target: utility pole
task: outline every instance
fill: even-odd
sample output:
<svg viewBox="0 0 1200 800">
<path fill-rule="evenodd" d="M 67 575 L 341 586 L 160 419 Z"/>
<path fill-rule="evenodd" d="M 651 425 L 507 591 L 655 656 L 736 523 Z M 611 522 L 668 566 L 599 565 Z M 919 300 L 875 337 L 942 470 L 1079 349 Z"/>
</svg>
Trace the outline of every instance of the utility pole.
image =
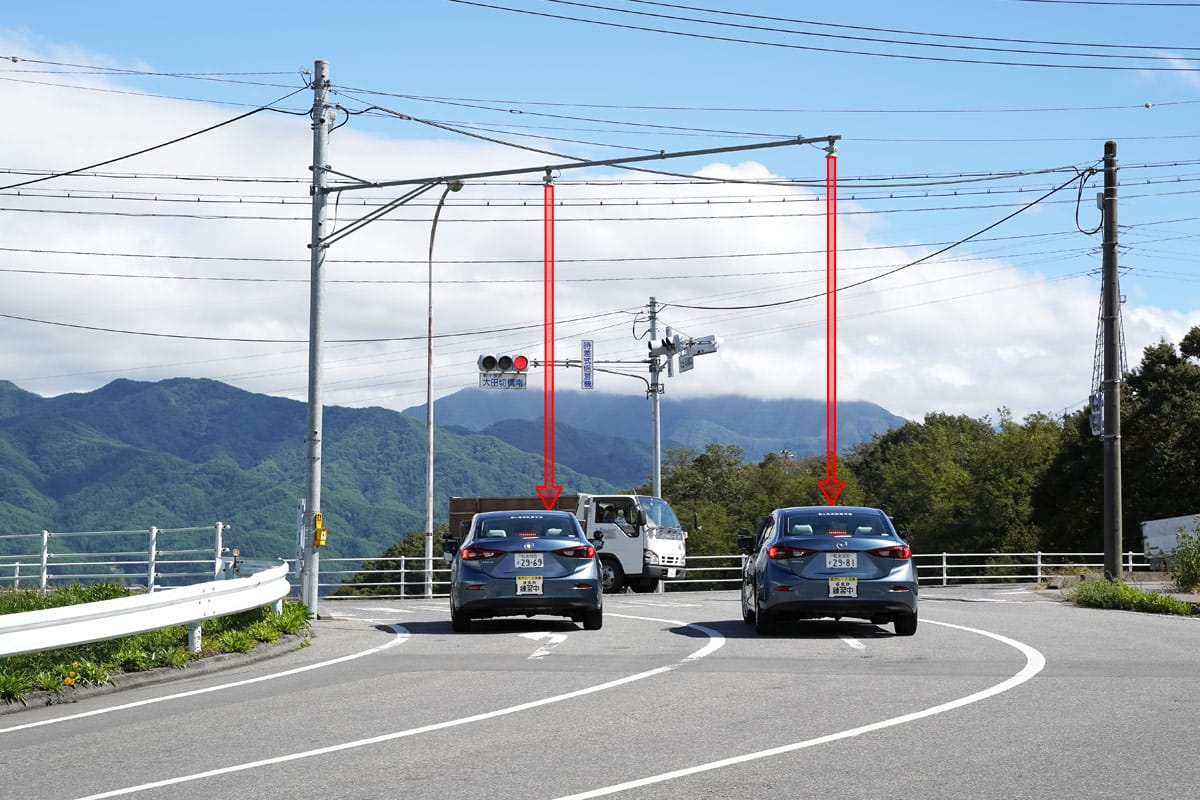
<svg viewBox="0 0 1200 800">
<path fill-rule="evenodd" d="M 302 541 L 301 599 L 313 615 L 317 615 L 319 570 L 319 551 L 315 543 L 316 521 L 320 512 L 322 420 L 322 352 L 323 330 L 321 311 L 321 286 L 327 245 L 324 241 L 326 221 L 329 134 L 332 122 L 332 110 L 328 103 L 329 79 L 327 62 L 319 60 L 314 63 L 313 87 L 314 102 L 311 114 L 313 134 L 312 194 L 312 227 L 310 249 L 310 306 L 309 361 L 306 442 L 306 495 Z"/>
<path fill-rule="evenodd" d="M 1103 238 L 1102 257 L 1102 310 L 1104 337 L 1103 394 L 1103 484 L 1104 572 L 1106 579 L 1115 580 L 1121 579 L 1122 517 L 1121 455 L 1120 450 L 1120 390 L 1122 378 L 1119 351 L 1120 344 L 1119 333 L 1120 293 L 1118 281 L 1117 224 L 1117 161 L 1115 141 L 1106 141 L 1104 150 Z"/>
<path fill-rule="evenodd" d="M 653 462 L 652 485 L 652 496 L 661 498 L 661 453 L 660 398 L 663 388 L 659 381 L 661 371 L 658 357 L 652 354 L 650 358 L 650 370 L 651 378 L 648 394 L 652 403 L 652 458 Z M 649 297 L 649 306 L 650 341 L 652 344 L 657 342 L 657 305 L 655 297 Z"/>
</svg>

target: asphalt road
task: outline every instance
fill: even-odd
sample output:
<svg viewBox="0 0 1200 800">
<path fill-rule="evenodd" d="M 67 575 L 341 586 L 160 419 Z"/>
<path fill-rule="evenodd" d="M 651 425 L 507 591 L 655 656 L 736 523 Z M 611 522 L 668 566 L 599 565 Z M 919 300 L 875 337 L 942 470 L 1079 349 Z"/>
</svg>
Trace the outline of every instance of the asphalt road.
<svg viewBox="0 0 1200 800">
<path fill-rule="evenodd" d="M 893 637 L 890 626 L 824 621 L 786 626 L 779 637 L 759 638 L 742 622 L 735 592 L 609 596 L 600 632 L 548 618 L 483 621 L 471 635 L 452 634 L 445 601 L 326 601 L 312 645 L 271 658 L 198 673 L 182 671 L 172 680 L 0 717 L 0 799 L 25 800 L 95 798 L 403 798 L 407 800 L 616 798 L 1194 798 L 1200 783 L 1196 743 L 1200 718 L 1200 619 L 1080 609 L 1050 594 L 1007 586 L 922 590 L 917 636 Z"/>
</svg>

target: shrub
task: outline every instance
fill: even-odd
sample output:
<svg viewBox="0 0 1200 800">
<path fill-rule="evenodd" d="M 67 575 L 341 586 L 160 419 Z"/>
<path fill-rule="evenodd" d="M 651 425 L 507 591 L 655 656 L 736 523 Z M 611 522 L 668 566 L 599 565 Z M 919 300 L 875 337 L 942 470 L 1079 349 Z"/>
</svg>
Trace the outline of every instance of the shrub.
<svg viewBox="0 0 1200 800">
<path fill-rule="evenodd" d="M 278 641 L 280 637 L 280 632 L 271 619 L 256 621 L 246 628 L 246 633 L 252 637 L 257 641 L 263 642 L 274 643 Z"/>
<path fill-rule="evenodd" d="M 255 647 L 255 639 L 248 633 L 241 630 L 226 630 L 218 633 L 214 638 L 215 649 L 220 652 L 229 653 L 233 652 L 248 653 Z"/>
<path fill-rule="evenodd" d="M 1178 534 L 1178 545 L 1170 572 L 1172 578 L 1180 592 L 1190 592 L 1200 587 L 1200 535 L 1192 533 L 1182 532 Z"/>
<path fill-rule="evenodd" d="M 33 689 L 32 681 L 26 674 L 3 671 L 0 675 L 0 702 L 9 703 L 20 702 L 25 705 L 24 697 Z"/>
<path fill-rule="evenodd" d="M 1143 591 L 1119 582 L 1100 579 L 1081 581 L 1071 592 L 1070 599 L 1079 605 L 1096 608 L 1130 610 L 1151 613 L 1162 613 L 1188 615 L 1192 614 L 1192 607 L 1187 603 L 1165 595 Z"/>
</svg>

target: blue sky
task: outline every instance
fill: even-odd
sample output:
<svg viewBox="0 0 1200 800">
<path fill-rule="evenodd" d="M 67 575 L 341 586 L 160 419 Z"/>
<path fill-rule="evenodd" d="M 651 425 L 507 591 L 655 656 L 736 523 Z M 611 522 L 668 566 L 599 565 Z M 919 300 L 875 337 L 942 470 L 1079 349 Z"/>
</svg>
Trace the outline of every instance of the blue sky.
<svg viewBox="0 0 1200 800">
<path fill-rule="evenodd" d="M 1176 343 L 1200 319 L 1197 263 L 1200 91 L 1199 6 L 1008 1 L 837 4 L 717 0 L 690 3 L 408 0 L 341 7 L 306 2 L 172 6 L 138 2 L 25 4 L 7 11 L 0 32 L 0 96 L 17 123 L 3 133 L 0 169 L 66 171 L 205 128 L 300 88 L 315 58 L 329 61 L 336 100 L 353 113 L 374 106 L 454 128 L 456 133 L 376 111 L 352 115 L 331 139 L 333 167 L 375 181 L 568 160 L 472 138 L 467 133 L 584 159 L 721 146 L 786 136 L 839 135 L 841 282 L 870 280 L 839 298 L 839 397 L 874 401 L 912 419 L 932 410 L 992 417 L 1001 405 L 1018 414 L 1077 409 L 1091 391 L 1101 238 L 1078 231 L 1096 227 L 1100 176 L 1064 189 L 976 239 L 919 265 L 891 272 L 993 224 L 1100 161 L 1106 139 L 1118 141 L 1125 332 L 1131 365 L 1160 337 Z M 0 375 L 40 394 L 87 390 L 119 377 L 213 376 L 258 392 L 304 397 L 305 350 L 285 344 L 307 335 L 305 186 L 311 137 L 303 116 L 260 115 L 183 144 L 110 166 L 110 173 L 41 181 L 41 196 L 8 197 L 0 264 L 9 277 L 0 330 L 14 346 L 0 361 Z M 688 182 L 609 169 L 563 173 L 556 186 L 560 357 L 591 336 L 601 358 L 636 360 L 644 354 L 644 307 L 651 295 L 666 304 L 661 320 L 690 335 L 721 335 L 723 348 L 668 384 L 669 393 L 824 397 L 824 301 L 768 304 L 811 295 L 823 288 L 822 151 L 791 147 L 661 164 L 673 173 L 737 179 L 732 183 Z M 438 232 L 437 329 L 455 336 L 439 341 L 435 381 L 439 395 L 473 384 L 476 354 L 500 347 L 540 355 L 540 186 L 531 181 L 471 185 L 448 199 Z M 333 340 L 379 337 L 391 343 L 330 345 L 328 403 L 403 408 L 423 401 L 426 249 L 433 201 L 426 198 L 336 248 L 327 335 Z M 268 194 L 288 209 L 288 221 L 231 211 L 233 197 L 265 207 Z M 189 193 L 207 214 L 164 218 L 165 197 Z M 396 196 L 380 191 L 347 196 L 339 212 L 352 219 L 356 206 Z M 312 99 L 303 91 L 278 107 L 301 112 Z M 600 391 L 637 391 L 633 382 L 612 379 Z M 592 312 L 613 314 L 603 324 L 570 322 Z M 98 74 L 88 67 L 120 68 L 148 74 Z M 288 176 L 286 184 L 230 180 Z M 110 188 L 122 196 L 82 198 Z"/>
</svg>

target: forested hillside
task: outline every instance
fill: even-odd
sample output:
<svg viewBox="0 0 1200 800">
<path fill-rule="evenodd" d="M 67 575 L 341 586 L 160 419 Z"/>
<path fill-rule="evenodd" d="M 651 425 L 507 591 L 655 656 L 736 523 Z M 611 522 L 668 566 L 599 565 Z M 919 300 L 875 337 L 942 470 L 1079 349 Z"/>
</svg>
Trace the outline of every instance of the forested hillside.
<svg viewBox="0 0 1200 800">
<path fill-rule="evenodd" d="M 1102 443 L 1090 431 L 1086 408 L 1061 418 L 1035 413 L 1018 422 L 1002 409 L 995 420 L 931 413 L 921 422 L 909 422 L 850 449 L 838 466 L 838 476 L 848 482 L 839 502 L 883 507 L 908 534 L 915 549 L 923 552 L 1103 551 Z M 1177 346 L 1164 342 L 1149 348 L 1122 385 L 1123 549 L 1140 551 L 1142 520 L 1200 513 L 1200 327 L 1196 327 Z M 748 465 L 737 447 L 710 445 L 702 450 L 673 450 L 664 469 L 663 492 L 683 519 L 697 511 L 704 530 L 688 539 L 689 553 L 732 553 L 732 532 L 779 505 L 824 504 L 816 483 L 826 475 L 822 458 L 790 460 L 774 454 Z"/>
</svg>

